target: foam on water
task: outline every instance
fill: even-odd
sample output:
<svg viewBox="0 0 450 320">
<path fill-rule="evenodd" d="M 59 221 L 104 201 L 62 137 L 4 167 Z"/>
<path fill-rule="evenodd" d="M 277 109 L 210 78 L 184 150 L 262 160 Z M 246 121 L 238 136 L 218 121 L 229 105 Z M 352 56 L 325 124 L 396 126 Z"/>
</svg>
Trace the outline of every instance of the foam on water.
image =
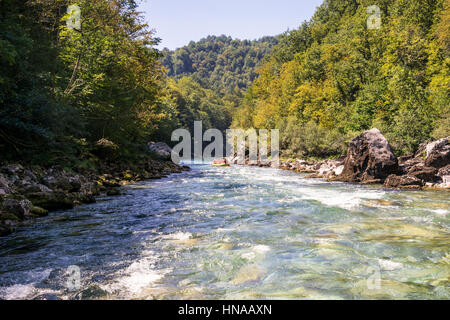
<svg viewBox="0 0 450 320">
<path fill-rule="evenodd" d="M 297 192 L 301 195 L 303 199 L 314 200 L 318 201 L 327 206 L 333 206 L 351 210 L 356 208 L 362 205 L 365 201 L 370 200 L 374 200 L 381 199 L 387 194 L 383 191 L 377 190 L 359 190 L 356 188 L 353 190 L 334 189 L 330 189 L 316 190 L 308 188 L 300 188 Z"/>
<path fill-rule="evenodd" d="M 124 270 L 119 272 L 116 279 L 113 283 L 102 286 L 104 289 L 113 294 L 117 294 L 122 297 L 129 298 L 140 294 L 144 289 L 148 289 L 153 284 L 163 278 L 165 274 L 169 273 L 172 270 L 168 269 L 159 270 L 155 268 L 155 264 L 157 261 L 157 257 L 152 257 L 150 252 L 147 252 L 146 255 L 151 255 L 140 259 L 132 263 Z"/>
</svg>

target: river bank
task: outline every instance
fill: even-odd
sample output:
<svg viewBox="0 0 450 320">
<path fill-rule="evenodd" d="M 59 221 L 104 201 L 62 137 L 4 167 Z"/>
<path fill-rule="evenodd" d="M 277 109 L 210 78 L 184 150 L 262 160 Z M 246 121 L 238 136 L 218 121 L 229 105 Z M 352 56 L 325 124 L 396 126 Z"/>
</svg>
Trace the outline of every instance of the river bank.
<svg viewBox="0 0 450 320">
<path fill-rule="evenodd" d="M 374 128 L 361 134 L 350 142 L 346 156 L 335 159 L 317 161 L 298 159 L 280 160 L 279 165 L 280 169 L 293 171 L 299 173 L 308 173 L 307 178 L 322 178 L 328 181 L 335 181 L 366 184 L 381 184 L 385 187 L 399 189 L 450 190 L 450 137 L 421 144 L 415 153 L 397 158 L 394 153 L 389 143 L 379 130 Z M 235 164 L 242 163 L 249 166 L 270 167 L 275 165 L 269 160 L 265 162 L 257 161 L 250 161 L 248 155 L 244 160 L 235 155 L 228 159 L 230 163 Z"/>
<path fill-rule="evenodd" d="M 126 163 L 104 162 L 94 169 L 78 168 L 64 168 L 60 166 L 54 166 L 47 168 L 39 166 L 29 166 L 18 164 L 11 164 L 0 167 L 0 236 L 5 236 L 14 231 L 16 227 L 23 223 L 39 217 L 47 216 L 50 211 L 65 209 L 71 209 L 81 204 L 96 202 L 96 197 L 103 194 L 112 196 L 121 194 L 118 187 L 144 180 L 161 179 L 171 174 L 189 170 L 189 167 L 177 165 L 167 160 L 157 160 L 143 156 L 141 160 Z"/>
</svg>

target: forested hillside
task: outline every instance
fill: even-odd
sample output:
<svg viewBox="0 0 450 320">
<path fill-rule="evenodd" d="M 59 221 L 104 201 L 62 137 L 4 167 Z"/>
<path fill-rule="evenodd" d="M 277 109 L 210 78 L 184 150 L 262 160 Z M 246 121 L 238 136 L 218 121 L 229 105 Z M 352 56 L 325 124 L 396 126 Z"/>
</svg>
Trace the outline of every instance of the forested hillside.
<svg viewBox="0 0 450 320">
<path fill-rule="evenodd" d="M 236 94 L 249 87 L 257 75 L 255 70 L 264 56 L 266 56 L 278 42 L 277 38 L 273 37 L 264 37 L 258 40 L 240 40 L 222 35 L 223 36 L 209 36 L 197 42 L 192 41 L 187 45 L 174 51 L 170 51 L 165 48 L 162 52 L 163 56 L 162 63 L 167 68 L 169 77 L 181 78 L 185 76 L 190 76 L 194 80 L 200 83 L 202 87 L 211 89 L 221 95 L 232 94 Z"/>
<path fill-rule="evenodd" d="M 0 7 L 0 160 L 12 161 L 19 160 L 40 163 L 59 163 L 70 164 L 82 160 L 91 161 L 90 147 L 103 137 L 113 142 L 125 156 L 133 153 L 137 146 L 155 137 L 167 137 L 178 124 L 175 107 L 170 97 L 162 65 L 159 61 L 160 53 L 153 47 L 157 42 L 137 10 L 136 1 L 85 0 L 76 2 L 81 11 L 79 27 L 69 28 L 66 22 L 71 17 L 66 11 L 73 1 L 63 0 L 38 0 L 24 1 L 2 0 Z"/>
<path fill-rule="evenodd" d="M 285 155 L 300 156 L 329 156 L 341 154 L 346 150 L 345 141 L 362 131 L 377 126 L 393 145 L 398 154 L 413 152 L 420 143 L 429 139 L 448 136 L 450 131 L 450 65 L 450 0 L 326 0 L 317 10 L 312 19 L 283 37 L 258 72 L 259 76 L 247 92 L 242 106 L 234 116 L 233 127 L 281 128 L 282 146 Z M 381 24 L 379 29 L 367 27 L 377 22 L 373 12 L 368 13 L 367 8 L 376 4 L 380 9 Z"/>
<path fill-rule="evenodd" d="M 263 58 L 268 55 L 272 48 L 279 41 L 274 37 L 266 37 L 255 41 L 233 39 L 226 36 L 209 36 L 197 42 L 191 42 L 187 45 L 174 51 L 165 49 L 161 52 L 162 56 L 161 61 L 167 71 L 168 81 L 168 89 L 174 105 L 177 124 L 181 127 L 193 129 L 194 121 L 203 121 L 204 128 L 217 128 L 223 131 L 231 125 L 232 115 L 240 105 L 247 89 L 257 76 L 256 69 L 261 63 Z"/>
</svg>

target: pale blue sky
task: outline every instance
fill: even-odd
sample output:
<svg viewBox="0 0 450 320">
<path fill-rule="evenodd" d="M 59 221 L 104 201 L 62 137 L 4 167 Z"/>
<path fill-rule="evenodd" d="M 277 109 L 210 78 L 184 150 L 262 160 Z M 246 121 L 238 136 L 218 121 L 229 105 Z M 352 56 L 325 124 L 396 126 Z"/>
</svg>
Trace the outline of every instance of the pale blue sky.
<svg viewBox="0 0 450 320">
<path fill-rule="evenodd" d="M 289 29 L 297 28 L 304 20 L 308 20 L 323 0 L 199 0 L 144 0 L 139 9 L 145 13 L 146 21 L 152 29 L 156 29 L 156 36 L 162 38 L 159 48 L 167 47 L 173 49 L 184 46 L 192 40 L 197 41 L 208 35 L 219 35 L 223 34 L 242 39 L 257 39 L 267 35 L 277 35 Z"/>
</svg>

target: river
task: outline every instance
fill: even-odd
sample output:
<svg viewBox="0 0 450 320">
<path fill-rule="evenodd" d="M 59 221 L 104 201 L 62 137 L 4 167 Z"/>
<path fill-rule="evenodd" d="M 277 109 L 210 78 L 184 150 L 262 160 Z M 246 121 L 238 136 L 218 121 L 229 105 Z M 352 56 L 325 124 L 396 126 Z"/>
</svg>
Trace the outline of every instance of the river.
<svg viewBox="0 0 450 320">
<path fill-rule="evenodd" d="M 397 191 L 384 189 L 380 186 L 366 186 L 307 179 L 301 174 L 277 169 L 237 166 L 229 168 L 219 168 L 199 163 L 190 165 L 193 170 L 159 180 L 147 181 L 124 187 L 122 196 L 98 198 L 97 203 L 81 206 L 72 210 L 55 212 L 19 228 L 17 232 L 0 239 L 0 298 L 5 299 L 175 299 L 450 299 L 450 193 L 443 191 Z"/>
</svg>

